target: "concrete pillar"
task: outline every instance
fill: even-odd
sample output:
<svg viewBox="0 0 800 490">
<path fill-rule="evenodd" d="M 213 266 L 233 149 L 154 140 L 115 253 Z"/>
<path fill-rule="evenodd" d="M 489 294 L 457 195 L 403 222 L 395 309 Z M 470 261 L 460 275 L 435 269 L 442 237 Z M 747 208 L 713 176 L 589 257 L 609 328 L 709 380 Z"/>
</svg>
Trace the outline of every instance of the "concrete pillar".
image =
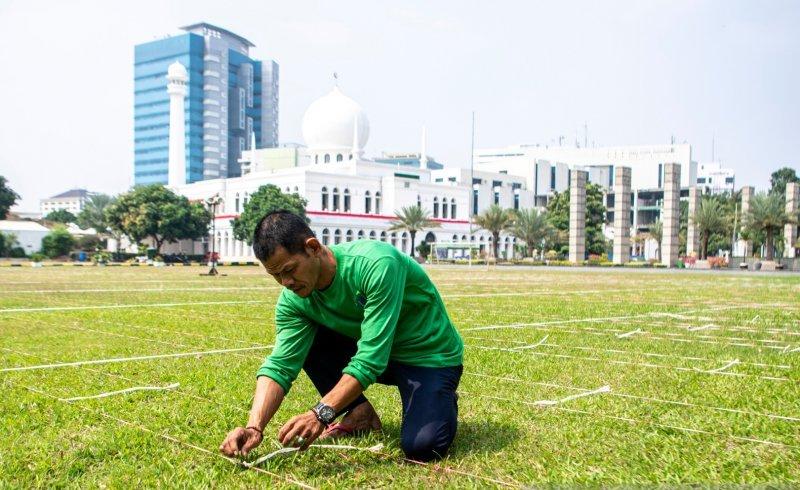
<svg viewBox="0 0 800 490">
<path fill-rule="evenodd" d="M 786 214 L 791 218 L 795 217 L 800 207 L 800 184 L 792 182 L 786 184 Z M 786 223 L 784 230 L 785 245 L 784 250 L 784 256 L 788 258 L 793 258 L 798 256 L 798 249 L 794 249 L 794 245 L 797 239 L 798 225 L 793 223 Z"/>
<path fill-rule="evenodd" d="M 586 241 L 585 232 L 586 206 L 586 184 L 588 177 L 588 172 L 574 169 L 571 173 L 570 192 L 570 211 L 569 234 L 569 261 L 575 263 L 582 263 L 585 256 L 585 246 Z"/>
<path fill-rule="evenodd" d="M 740 230 L 743 227 L 749 213 L 750 203 L 755 191 L 753 186 L 746 186 L 741 188 L 741 221 Z M 742 256 L 747 257 L 752 256 L 752 240 L 740 240 L 742 247 Z"/>
<path fill-rule="evenodd" d="M 614 212 L 614 228 L 613 261 L 616 264 L 624 264 L 630 260 L 630 235 L 631 225 L 630 221 L 631 179 L 631 167 L 615 167 L 615 176 L 614 191 L 615 195 Z"/>
<path fill-rule="evenodd" d="M 662 210 L 663 236 L 662 234 L 661 254 L 662 264 L 668 267 L 672 267 L 676 265 L 678 259 L 679 245 L 680 213 L 680 164 L 672 163 L 667 163 L 664 167 L 665 178 L 664 179 L 664 196 Z"/>
<path fill-rule="evenodd" d="M 698 230 L 695 222 L 694 217 L 700 206 L 701 195 L 700 190 L 695 186 L 689 188 L 688 216 L 687 235 L 687 248 L 686 252 L 687 256 L 694 254 L 695 256 L 699 256 L 700 250 L 700 239 Z"/>
</svg>

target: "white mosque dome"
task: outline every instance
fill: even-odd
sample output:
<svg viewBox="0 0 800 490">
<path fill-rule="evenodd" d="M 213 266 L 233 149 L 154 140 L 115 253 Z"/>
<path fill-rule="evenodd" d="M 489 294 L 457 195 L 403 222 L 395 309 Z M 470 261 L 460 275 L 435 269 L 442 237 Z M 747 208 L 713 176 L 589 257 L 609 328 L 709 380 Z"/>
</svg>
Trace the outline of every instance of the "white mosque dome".
<svg viewBox="0 0 800 490">
<path fill-rule="evenodd" d="M 354 126 L 357 122 L 358 150 L 363 149 L 369 138 L 369 122 L 365 113 L 359 104 L 342 93 L 337 86 L 331 92 L 311 103 L 304 115 L 302 123 L 302 132 L 306 143 L 310 149 L 352 149 L 354 137 Z"/>
<path fill-rule="evenodd" d="M 168 66 L 167 77 L 171 79 L 180 79 L 184 80 L 188 79 L 188 73 L 185 67 L 180 62 L 176 61 Z"/>
</svg>

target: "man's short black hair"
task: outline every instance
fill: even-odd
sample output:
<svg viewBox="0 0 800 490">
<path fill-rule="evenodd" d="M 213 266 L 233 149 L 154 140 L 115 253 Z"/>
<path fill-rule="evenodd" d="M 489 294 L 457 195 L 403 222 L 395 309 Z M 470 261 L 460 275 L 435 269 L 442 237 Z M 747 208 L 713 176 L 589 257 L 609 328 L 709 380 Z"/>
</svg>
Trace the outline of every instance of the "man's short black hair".
<svg viewBox="0 0 800 490">
<path fill-rule="evenodd" d="M 269 257 L 273 255 L 279 246 L 285 248 L 290 254 L 305 253 L 305 243 L 307 239 L 315 236 L 303 217 L 286 210 L 277 210 L 267 214 L 261 219 L 256 227 L 253 237 L 253 248 L 255 256 L 262 262 L 266 262 Z"/>
</svg>

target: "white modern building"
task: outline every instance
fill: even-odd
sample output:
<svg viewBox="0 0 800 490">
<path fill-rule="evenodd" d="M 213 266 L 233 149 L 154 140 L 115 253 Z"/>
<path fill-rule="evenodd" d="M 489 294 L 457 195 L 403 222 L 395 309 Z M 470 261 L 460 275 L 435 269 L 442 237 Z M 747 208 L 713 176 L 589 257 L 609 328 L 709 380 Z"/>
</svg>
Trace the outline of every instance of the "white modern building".
<svg viewBox="0 0 800 490">
<path fill-rule="evenodd" d="M 217 195 L 222 200 L 215 213 L 215 248 L 223 261 L 254 261 L 251 247 L 233 237 L 232 221 L 242 211 L 250 196 L 262 185 L 273 184 L 288 193 L 296 193 L 308 200 L 307 212 L 312 230 L 325 245 L 360 239 L 375 239 L 389 242 L 407 253 L 411 253 L 411 237 L 406 231 L 388 231 L 396 212 L 407 206 L 421 205 L 441 227 L 417 233 L 416 244 L 425 241 L 447 246 L 450 257 L 465 256 L 469 247 L 491 250 L 491 235 L 470 225 L 470 216 L 495 203 L 507 208 L 532 207 L 535 195 L 527 188 L 525 178 L 486 170 L 474 171 L 458 168 L 429 169 L 424 137 L 418 165 L 381 163 L 363 156 L 370 131 L 368 118 L 360 106 L 336 87 L 331 92 L 312 103 L 304 115 L 302 129 L 307 147 L 276 148 L 245 151 L 242 160 L 242 177 L 208 180 L 175 187 L 176 191 L 192 200 L 204 201 Z M 210 251 L 210 244 L 194 242 L 165 247 L 165 252 L 181 251 L 197 254 Z M 500 256 L 511 257 L 515 238 L 501 234 Z"/>
<path fill-rule="evenodd" d="M 711 162 L 707 163 L 700 163 L 698 167 L 697 180 L 697 185 L 704 193 L 709 194 L 733 193 L 735 189 L 735 170 L 728 168 L 723 168 L 721 164 L 716 162 Z"/>
<path fill-rule="evenodd" d="M 41 249 L 41 244 L 42 240 L 51 230 L 33 221 L 24 221 L 0 220 L 0 231 L 5 235 L 12 235 L 20 247 L 22 247 L 27 255 L 37 252 Z"/>
<path fill-rule="evenodd" d="M 50 212 L 62 209 L 66 210 L 77 216 L 83 209 L 91 193 L 84 189 L 73 189 L 40 201 L 40 209 L 42 217 L 46 217 Z"/>
</svg>

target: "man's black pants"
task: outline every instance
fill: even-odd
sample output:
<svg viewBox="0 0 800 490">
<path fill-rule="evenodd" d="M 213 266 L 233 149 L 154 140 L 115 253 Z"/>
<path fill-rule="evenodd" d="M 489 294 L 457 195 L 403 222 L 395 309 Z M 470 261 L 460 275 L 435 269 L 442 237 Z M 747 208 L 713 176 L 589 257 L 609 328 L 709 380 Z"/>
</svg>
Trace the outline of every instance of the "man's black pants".
<svg viewBox="0 0 800 490">
<path fill-rule="evenodd" d="M 385 371 L 377 379 L 378 383 L 397 386 L 401 397 L 403 413 L 401 431 L 401 447 L 408 458 L 420 461 L 427 461 L 444 457 L 455 437 L 457 426 L 457 389 L 464 366 L 436 368 L 419 367 L 390 361 Z M 316 334 L 303 368 L 322 397 L 331 391 L 341 378 L 343 370 L 357 350 L 357 341 L 323 326 L 318 326 Z M 368 399 L 362 394 L 340 413 L 345 413 Z"/>
</svg>

